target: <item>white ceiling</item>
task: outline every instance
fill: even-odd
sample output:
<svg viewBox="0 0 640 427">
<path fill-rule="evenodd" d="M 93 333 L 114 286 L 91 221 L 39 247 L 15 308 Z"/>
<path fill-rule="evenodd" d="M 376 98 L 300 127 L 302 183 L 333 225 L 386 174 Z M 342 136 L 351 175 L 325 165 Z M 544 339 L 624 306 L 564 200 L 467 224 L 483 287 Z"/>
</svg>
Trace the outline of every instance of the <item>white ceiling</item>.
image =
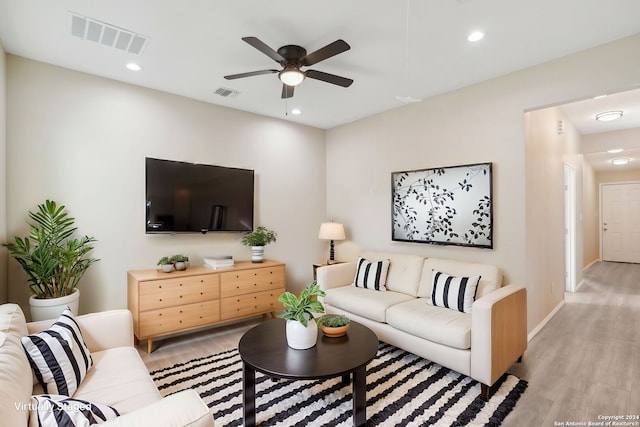
<svg viewBox="0 0 640 427">
<path fill-rule="evenodd" d="M 327 129 L 402 105 L 395 96 L 423 98 L 468 85 L 640 32 L 640 1 L 636 0 L 425 0 L 421 1 L 377 0 L 324 0 L 219 1 L 205 0 L 0 0 L 0 38 L 7 52 L 72 69 L 181 95 L 212 103 Z M 341 37 L 351 45 L 352 49 L 309 68 L 353 78 L 355 83 L 347 89 L 307 78 L 297 89 L 294 98 L 287 101 L 280 99 L 281 85 L 275 74 L 228 81 L 224 75 L 279 67 L 274 61 L 241 40 L 244 36 L 256 36 L 274 49 L 286 44 L 299 44 L 311 52 Z M 148 42 L 139 56 L 71 36 L 71 11 L 148 37 Z M 465 39 L 471 31 L 480 29 L 487 37 L 473 45 Z M 224 98 L 213 93 L 221 87 L 240 91 L 236 98 Z M 125 69 L 125 63 L 137 61 L 144 69 L 136 73 Z M 301 115 L 286 114 L 294 107 L 303 110 Z"/>
</svg>

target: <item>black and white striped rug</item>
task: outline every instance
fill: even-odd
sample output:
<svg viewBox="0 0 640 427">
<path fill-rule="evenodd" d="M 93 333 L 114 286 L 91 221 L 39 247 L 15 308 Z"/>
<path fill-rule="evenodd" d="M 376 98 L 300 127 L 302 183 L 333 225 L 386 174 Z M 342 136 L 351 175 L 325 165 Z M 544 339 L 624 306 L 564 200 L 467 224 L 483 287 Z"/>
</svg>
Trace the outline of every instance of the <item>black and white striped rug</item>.
<svg viewBox="0 0 640 427">
<path fill-rule="evenodd" d="M 479 399 L 480 388 L 479 383 L 463 375 L 385 343 L 381 343 L 376 357 L 367 367 L 367 426 L 499 426 L 527 387 L 527 382 L 510 375 L 487 403 Z M 352 422 L 351 386 L 342 386 L 340 378 L 312 381 L 272 381 L 264 375 L 256 373 L 256 422 L 261 426 L 350 426 Z M 187 388 L 195 389 L 211 409 L 217 426 L 242 426 L 242 364 L 238 351 L 234 349 L 207 357 L 195 359 L 150 372 L 163 397 Z"/>
</svg>

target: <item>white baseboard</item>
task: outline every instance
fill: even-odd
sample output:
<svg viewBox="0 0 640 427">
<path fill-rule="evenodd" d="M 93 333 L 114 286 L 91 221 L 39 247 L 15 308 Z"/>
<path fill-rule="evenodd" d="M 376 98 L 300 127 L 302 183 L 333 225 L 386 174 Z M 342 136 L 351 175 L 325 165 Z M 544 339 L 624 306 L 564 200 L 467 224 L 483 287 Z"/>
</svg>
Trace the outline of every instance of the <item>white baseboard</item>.
<svg viewBox="0 0 640 427">
<path fill-rule="evenodd" d="M 583 267 L 583 271 L 584 271 L 590 267 L 598 262 L 599 262 L 602 260 L 598 258 L 598 259 L 593 260 L 592 262 L 587 265 Z"/>
<path fill-rule="evenodd" d="M 527 338 L 529 343 L 551 319 L 560 309 L 564 304 L 564 300 L 563 300 L 551 311 L 536 327 L 536 328 L 529 333 Z"/>
</svg>

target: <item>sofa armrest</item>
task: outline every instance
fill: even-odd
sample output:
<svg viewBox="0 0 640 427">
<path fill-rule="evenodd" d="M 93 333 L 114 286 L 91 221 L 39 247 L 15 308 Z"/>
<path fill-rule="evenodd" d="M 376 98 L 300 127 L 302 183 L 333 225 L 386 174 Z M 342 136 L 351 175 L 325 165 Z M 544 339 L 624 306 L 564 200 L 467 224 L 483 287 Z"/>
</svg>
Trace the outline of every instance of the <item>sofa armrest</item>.
<svg viewBox="0 0 640 427">
<path fill-rule="evenodd" d="M 188 389 L 166 397 L 158 401 L 132 412 L 123 415 L 102 425 L 112 427 L 143 427 L 147 426 L 162 427 L 214 427 L 214 419 L 207 406 L 193 389 Z"/>
<path fill-rule="evenodd" d="M 355 262 L 346 262 L 344 263 L 334 264 L 320 267 L 316 270 L 317 274 L 317 283 L 322 290 L 351 285 L 353 283 L 357 266 Z"/>
<path fill-rule="evenodd" d="M 508 285 L 490 293 L 474 302 L 471 313 L 471 377 L 488 386 L 493 385 L 507 370 L 514 363 L 523 355 L 527 347 L 527 310 L 526 289 L 515 285 Z"/>
<path fill-rule="evenodd" d="M 88 347 L 90 352 L 102 351 L 111 348 L 133 346 L 133 323 L 130 311 L 125 309 L 119 309 L 76 316 L 75 318 L 79 325 L 84 339 Z M 28 323 L 27 327 L 30 334 L 39 332 L 48 328 L 56 319 Z"/>
</svg>

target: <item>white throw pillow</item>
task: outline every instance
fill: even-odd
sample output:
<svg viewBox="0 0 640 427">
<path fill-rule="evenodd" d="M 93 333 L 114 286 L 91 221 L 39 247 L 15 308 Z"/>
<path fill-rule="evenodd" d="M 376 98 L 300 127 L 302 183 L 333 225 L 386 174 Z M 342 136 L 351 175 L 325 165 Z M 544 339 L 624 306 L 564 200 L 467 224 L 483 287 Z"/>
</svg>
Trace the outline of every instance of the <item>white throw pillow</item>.
<svg viewBox="0 0 640 427">
<path fill-rule="evenodd" d="M 354 282 L 354 286 L 381 291 L 386 291 L 386 282 L 390 261 L 389 259 L 386 259 L 374 262 L 369 261 L 359 256 L 357 263 L 357 267 Z"/>
<path fill-rule="evenodd" d="M 433 274 L 433 281 L 431 301 L 432 305 L 444 307 L 466 313 L 470 313 L 472 305 L 475 299 L 478 285 L 481 276 L 463 277 L 457 277 L 451 276 L 436 270 L 432 270 Z"/>
<path fill-rule="evenodd" d="M 107 421 L 117 418 L 119 414 L 115 408 L 105 405 L 59 395 L 37 395 L 31 397 L 29 412 L 30 410 L 29 427 L 87 427 L 94 424 L 101 424 Z"/>
<path fill-rule="evenodd" d="M 75 392 L 93 363 L 90 353 L 84 341 L 79 327 L 70 310 L 66 309 L 50 328 L 33 335 L 24 336 L 21 340 L 32 368 L 45 393 L 72 396 Z"/>
</svg>

